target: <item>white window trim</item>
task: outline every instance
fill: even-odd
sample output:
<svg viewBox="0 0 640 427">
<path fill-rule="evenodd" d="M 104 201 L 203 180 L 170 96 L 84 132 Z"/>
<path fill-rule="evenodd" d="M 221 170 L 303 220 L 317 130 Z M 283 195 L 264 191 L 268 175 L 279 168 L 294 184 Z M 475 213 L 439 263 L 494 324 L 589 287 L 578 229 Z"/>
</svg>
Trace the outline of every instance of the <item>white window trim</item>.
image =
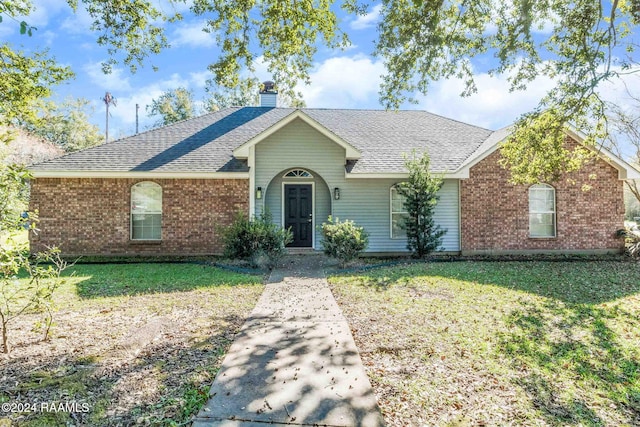
<svg viewBox="0 0 640 427">
<path fill-rule="evenodd" d="M 391 186 L 389 192 L 389 210 L 390 214 L 389 219 L 389 233 L 390 239 L 397 240 L 406 240 L 406 234 L 403 236 L 394 236 L 393 229 L 393 214 L 404 214 L 408 215 L 408 212 L 404 211 L 396 212 L 393 211 L 393 193 L 398 191 L 396 188 L 398 184 L 394 184 L 396 185 Z"/>
<path fill-rule="evenodd" d="M 297 169 L 291 169 L 286 172 L 285 173 L 282 177 L 282 178 L 289 179 L 312 179 L 315 177 L 308 170 L 299 168 L 295 168 Z M 288 175 L 295 172 L 297 174 L 293 175 Z"/>
<path fill-rule="evenodd" d="M 556 189 L 552 186 L 548 184 L 534 184 L 529 187 L 527 192 L 528 196 L 528 219 L 529 223 L 528 228 L 529 228 L 528 233 L 529 238 L 534 239 L 549 239 L 557 237 L 557 212 L 556 193 Z M 538 190 L 543 189 L 553 192 L 553 211 L 540 211 L 532 212 L 531 207 L 531 190 L 533 189 Z M 553 214 L 553 231 L 552 235 L 531 235 L 531 214 Z"/>
<path fill-rule="evenodd" d="M 130 187 L 129 221 L 130 223 L 130 241 L 134 241 L 138 242 L 143 241 L 162 241 L 162 227 L 163 205 L 163 189 L 161 185 L 153 181 L 141 181 L 134 184 Z M 133 202 L 134 188 L 141 184 L 145 184 L 148 183 L 152 183 L 160 188 L 160 212 L 146 212 L 152 214 L 160 214 L 160 238 L 156 239 L 150 238 L 134 238 L 133 233 L 133 216 L 138 214 L 134 214 L 132 208 Z"/>
</svg>

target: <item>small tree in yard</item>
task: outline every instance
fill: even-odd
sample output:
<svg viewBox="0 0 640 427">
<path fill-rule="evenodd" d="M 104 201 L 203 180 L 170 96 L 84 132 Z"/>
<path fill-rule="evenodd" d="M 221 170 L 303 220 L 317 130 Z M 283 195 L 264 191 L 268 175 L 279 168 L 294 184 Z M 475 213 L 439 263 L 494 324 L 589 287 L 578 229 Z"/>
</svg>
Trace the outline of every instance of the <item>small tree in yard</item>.
<svg viewBox="0 0 640 427">
<path fill-rule="evenodd" d="M 59 250 L 55 249 L 39 253 L 31 260 L 22 248 L 8 248 L 2 247 L 0 251 L 0 325 L 2 329 L 2 344 L 4 353 L 10 353 L 9 337 L 10 333 L 9 327 L 11 322 L 22 315 L 35 312 L 43 313 L 43 321 L 36 323 L 44 329 L 43 340 L 48 339 L 53 320 L 54 307 L 53 302 L 53 295 L 55 291 L 63 282 L 60 278 L 60 274 L 66 267 L 66 263 L 59 257 Z M 24 273 L 26 277 L 22 279 L 18 278 L 20 273 Z"/>
<path fill-rule="evenodd" d="M 415 257 L 423 258 L 430 253 L 439 249 L 442 243 L 442 237 L 447 231 L 434 223 L 433 217 L 439 197 L 437 193 L 441 189 L 443 182 L 442 178 L 433 176 L 429 171 L 430 159 L 426 152 L 418 159 L 414 151 L 412 158 L 405 158 L 405 165 L 409 173 L 409 180 L 396 186 L 398 193 L 404 197 L 404 206 L 408 214 L 404 224 L 407 236 L 407 248 L 412 251 Z"/>
<path fill-rule="evenodd" d="M 34 258 L 29 257 L 28 250 L 17 242 L 13 236 L 27 228 L 30 232 L 35 230 L 36 217 L 35 213 L 20 215 L 20 209 L 26 205 L 22 199 L 27 180 L 29 176 L 26 170 L 19 166 L 6 164 L 0 160 L 0 323 L 2 339 L 2 351 L 8 354 L 10 350 L 9 339 L 11 322 L 24 314 L 35 312 L 44 312 L 44 339 L 48 338 L 53 319 L 53 305 L 52 298 L 54 291 L 61 285 L 60 274 L 67 265 L 60 259 L 58 250 L 53 249 L 37 254 Z"/>
<path fill-rule="evenodd" d="M 339 260 L 341 268 L 349 262 L 357 258 L 361 252 L 367 248 L 368 244 L 368 234 L 363 227 L 357 227 L 353 221 L 348 220 L 341 222 L 338 217 L 335 220 L 329 215 L 327 222 L 322 224 L 322 244 L 326 255 Z"/>
</svg>

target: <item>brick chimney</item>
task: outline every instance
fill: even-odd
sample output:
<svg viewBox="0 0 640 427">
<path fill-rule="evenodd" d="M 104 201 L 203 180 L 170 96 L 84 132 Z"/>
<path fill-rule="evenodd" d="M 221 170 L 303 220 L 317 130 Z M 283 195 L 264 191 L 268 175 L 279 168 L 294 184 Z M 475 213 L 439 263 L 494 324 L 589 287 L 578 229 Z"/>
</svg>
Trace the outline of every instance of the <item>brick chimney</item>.
<svg viewBox="0 0 640 427">
<path fill-rule="evenodd" d="M 260 107 L 270 107 L 274 108 L 277 107 L 277 96 L 278 92 L 275 88 L 274 82 L 270 81 L 266 81 L 262 83 L 259 94 L 260 94 Z"/>
</svg>

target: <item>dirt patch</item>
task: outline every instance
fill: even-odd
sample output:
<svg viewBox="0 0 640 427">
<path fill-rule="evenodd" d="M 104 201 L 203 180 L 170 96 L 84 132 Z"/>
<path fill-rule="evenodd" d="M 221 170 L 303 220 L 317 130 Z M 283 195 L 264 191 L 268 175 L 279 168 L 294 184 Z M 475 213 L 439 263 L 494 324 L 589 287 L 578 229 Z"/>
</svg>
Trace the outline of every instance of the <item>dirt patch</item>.
<svg viewBox="0 0 640 427">
<path fill-rule="evenodd" d="M 174 421 L 188 421 L 194 407 L 206 400 L 209 387 L 229 346 L 261 292 L 262 286 L 237 286 L 221 289 L 204 289 L 180 292 L 74 301 L 56 313 L 52 340 L 43 343 L 39 332 L 32 330 L 36 317 L 26 316 L 14 325 L 12 339 L 14 347 L 10 357 L 0 360 L 0 402 L 34 404 L 38 410 L 11 411 L 10 417 L 18 426 L 30 421 L 42 425 L 121 425 L 144 424 L 164 425 Z M 41 409 L 43 404 L 48 405 L 55 402 L 70 403 L 78 410 L 57 412 Z"/>
</svg>

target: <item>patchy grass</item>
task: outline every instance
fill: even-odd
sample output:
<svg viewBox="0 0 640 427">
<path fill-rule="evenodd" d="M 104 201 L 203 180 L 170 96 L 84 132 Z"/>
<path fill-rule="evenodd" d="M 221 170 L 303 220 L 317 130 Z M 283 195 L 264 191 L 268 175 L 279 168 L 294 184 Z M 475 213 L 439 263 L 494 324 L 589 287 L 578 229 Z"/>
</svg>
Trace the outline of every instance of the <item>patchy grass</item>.
<svg viewBox="0 0 640 427">
<path fill-rule="evenodd" d="M 200 409 L 207 398 L 210 385 L 229 346 L 263 289 L 261 277 L 234 273 L 203 265 L 185 264 L 103 264 L 99 265 L 75 265 L 66 272 L 67 280 L 54 297 L 58 306 L 52 340 L 43 343 L 39 332 L 32 327 L 38 314 L 28 315 L 13 325 L 11 337 L 14 347 L 10 357 L 0 363 L 0 402 L 33 403 L 75 403 L 82 410 L 74 412 L 32 411 L 10 414 L 16 426 L 94 425 L 98 426 L 143 424 L 160 425 L 177 425 L 187 422 Z"/>
<path fill-rule="evenodd" d="M 640 425 L 640 270 L 637 263 L 614 261 L 592 262 L 537 262 L 464 262 L 419 264 L 330 277 L 333 290 L 349 321 L 388 425 L 572 425 L 595 426 Z"/>
</svg>

